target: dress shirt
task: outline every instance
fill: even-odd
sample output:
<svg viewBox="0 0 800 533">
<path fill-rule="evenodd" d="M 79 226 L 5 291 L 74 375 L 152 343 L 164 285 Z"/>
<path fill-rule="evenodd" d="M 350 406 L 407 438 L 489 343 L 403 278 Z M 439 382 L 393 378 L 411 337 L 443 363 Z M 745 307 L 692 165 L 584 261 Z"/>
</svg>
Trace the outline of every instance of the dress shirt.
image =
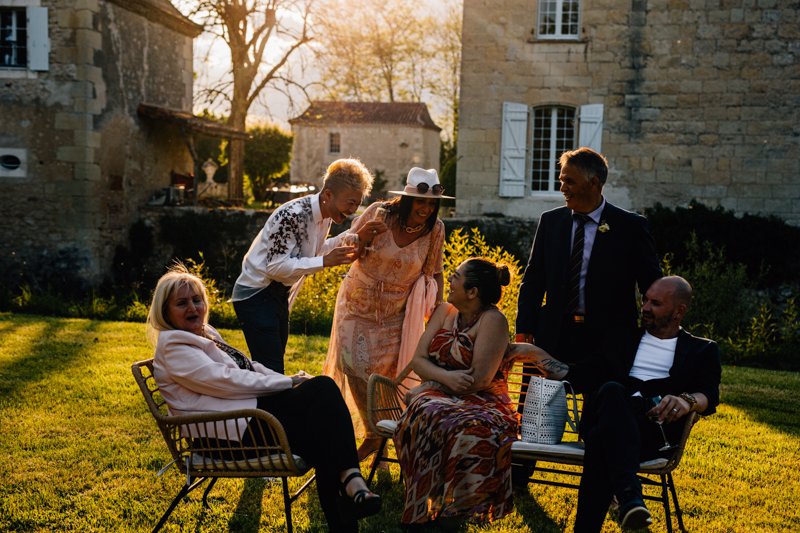
<svg viewBox="0 0 800 533">
<path fill-rule="evenodd" d="M 320 207 L 319 193 L 287 202 L 274 211 L 252 243 L 243 260 L 241 273 L 234 286 L 231 301 L 239 301 L 247 299 L 264 289 L 273 282 L 279 282 L 286 286 L 293 286 L 291 301 L 299 289 L 299 283 L 306 275 L 316 273 L 324 268 L 322 255 L 335 246 L 338 241 L 337 237 L 325 240 L 331 225 L 331 218 L 323 218 Z"/>
<path fill-rule="evenodd" d="M 589 218 L 584 225 L 584 242 L 583 255 L 580 274 L 578 306 L 576 310 L 579 314 L 584 314 L 586 309 L 585 296 L 585 286 L 588 269 L 589 260 L 599 224 L 600 224 L 602 212 L 605 206 L 605 200 L 603 197 L 600 206 L 591 212 L 586 214 Z M 577 218 L 573 216 L 571 244 L 574 240 L 575 234 L 577 227 Z M 573 209 L 573 215 L 577 213 Z"/>
</svg>

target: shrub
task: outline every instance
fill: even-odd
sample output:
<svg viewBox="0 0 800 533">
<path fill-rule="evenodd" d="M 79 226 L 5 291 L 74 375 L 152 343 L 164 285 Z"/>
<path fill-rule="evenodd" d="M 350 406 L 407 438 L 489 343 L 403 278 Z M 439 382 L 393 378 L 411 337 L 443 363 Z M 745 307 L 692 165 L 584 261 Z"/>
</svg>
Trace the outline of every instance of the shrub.
<svg viewBox="0 0 800 533">
<path fill-rule="evenodd" d="M 341 281 L 349 268 L 347 264 L 339 267 L 325 269 L 307 278 L 293 306 L 291 316 L 291 330 L 296 333 L 305 333 L 330 334 L 336 298 Z M 504 289 L 503 297 L 498 305 L 509 320 L 510 328 L 513 329 L 516 317 L 516 306 L 519 290 L 521 268 L 518 262 L 510 253 L 498 246 L 489 246 L 477 228 L 472 228 L 469 233 L 459 229 L 453 230 L 445 241 L 444 248 L 444 276 L 446 280 L 465 259 L 477 256 L 485 257 L 493 261 L 506 264 L 509 268 L 512 278 L 511 284 Z"/>
<path fill-rule="evenodd" d="M 738 329 L 744 326 L 754 310 L 752 284 L 743 264 L 726 262 L 724 248 L 715 246 L 708 242 L 699 242 L 697 236 L 692 232 L 686 243 L 686 260 L 681 264 L 673 264 L 673 254 L 667 254 L 662 262 L 665 275 L 676 274 L 685 278 L 692 284 L 694 291 L 692 304 L 684 320 L 686 327 L 697 334 L 712 337 L 732 335 Z"/>
<path fill-rule="evenodd" d="M 468 233 L 459 228 L 452 231 L 445 242 L 444 249 L 444 274 L 446 279 L 455 271 L 462 262 L 471 257 L 484 257 L 492 261 L 507 265 L 511 274 L 511 283 L 504 288 L 503 295 L 498 306 L 507 318 L 509 323 L 509 328 L 513 332 L 515 326 L 519 288 L 521 281 L 521 268 L 516 258 L 500 246 L 489 246 L 480 231 L 476 228 L 471 228 Z"/>
<path fill-rule="evenodd" d="M 748 215 L 738 217 L 732 212 L 719 207 L 711 209 L 693 200 L 687 208 L 679 207 L 669 209 L 659 204 L 645 211 L 659 252 L 672 252 L 675 263 L 684 264 L 691 252 L 687 246 L 686 236 L 693 232 L 699 242 L 708 242 L 725 251 L 721 258 L 727 262 L 744 264 L 750 278 L 757 281 L 759 286 L 772 286 L 800 281 L 800 247 L 789 245 L 800 241 L 800 228 L 790 226 L 779 218 Z"/>
</svg>

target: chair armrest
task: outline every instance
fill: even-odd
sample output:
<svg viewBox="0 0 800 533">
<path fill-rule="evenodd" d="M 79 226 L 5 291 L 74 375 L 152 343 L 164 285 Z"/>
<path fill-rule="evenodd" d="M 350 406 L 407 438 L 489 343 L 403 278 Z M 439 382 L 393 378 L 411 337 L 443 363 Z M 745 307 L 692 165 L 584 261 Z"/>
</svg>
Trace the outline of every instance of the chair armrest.
<svg viewBox="0 0 800 533">
<path fill-rule="evenodd" d="M 261 409 L 242 409 L 230 411 L 201 412 L 190 414 L 160 416 L 157 421 L 166 439 L 171 440 L 179 456 L 198 455 L 213 457 L 233 457 L 238 460 L 244 457 L 259 458 L 251 460 L 257 468 L 281 471 L 301 471 L 306 469 L 305 464 L 298 464 L 292 452 L 283 425 L 271 414 Z M 216 467 L 229 461 L 214 460 Z M 242 441 L 247 435 L 251 444 L 243 445 Z M 260 420 L 260 425 L 251 424 L 253 419 Z M 240 426 L 246 429 L 240 430 Z"/>
<path fill-rule="evenodd" d="M 379 420 L 398 420 L 406 406 L 402 397 L 403 393 L 399 385 L 408 374 L 408 366 L 397 378 L 393 379 L 377 374 L 372 374 L 369 379 L 367 387 L 367 411 L 368 417 L 367 422 L 372 432 L 381 433 L 376 425 Z"/>
</svg>

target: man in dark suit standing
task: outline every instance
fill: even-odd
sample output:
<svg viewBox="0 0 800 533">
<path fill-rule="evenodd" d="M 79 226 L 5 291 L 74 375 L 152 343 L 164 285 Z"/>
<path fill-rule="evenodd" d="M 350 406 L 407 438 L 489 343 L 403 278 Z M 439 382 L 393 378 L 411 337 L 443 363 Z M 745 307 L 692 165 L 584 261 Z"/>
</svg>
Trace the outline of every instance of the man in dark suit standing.
<svg viewBox="0 0 800 533">
<path fill-rule="evenodd" d="M 641 484 L 636 475 L 640 462 L 660 457 L 669 457 L 674 451 L 665 444 L 678 442 L 685 425 L 685 416 L 695 411 L 705 416 L 714 413 L 719 402 L 719 386 L 721 378 L 720 356 L 717 344 L 710 340 L 693 336 L 680 327 L 691 301 L 692 289 L 686 280 L 675 275 L 654 281 L 643 298 L 641 315 L 645 331 L 639 330 L 618 347 L 627 368 L 622 377 L 605 383 L 585 402 L 580 431 L 585 444 L 584 466 L 579 490 L 575 529 L 576 533 L 595 533 L 601 530 L 612 497 L 616 496 L 619 506 L 619 521 L 623 529 L 641 529 L 652 522 L 642 497 Z M 573 368 L 542 354 L 534 366 L 549 378 L 572 380 Z M 654 419 L 663 425 L 663 435 Z"/>
<path fill-rule="evenodd" d="M 609 172 L 607 161 L 600 153 L 585 147 L 563 153 L 560 159 L 560 190 L 566 199 L 566 206 L 542 213 L 520 289 L 516 327 L 516 341 L 536 344 L 559 360 L 573 366 L 574 385 L 581 391 L 588 391 L 623 372 L 622 363 L 616 355 L 622 339 L 628 338 L 637 326 L 636 286 L 643 295 L 652 282 L 661 276 L 655 245 L 644 217 L 617 207 L 606 201 L 601 193 Z"/>
</svg>

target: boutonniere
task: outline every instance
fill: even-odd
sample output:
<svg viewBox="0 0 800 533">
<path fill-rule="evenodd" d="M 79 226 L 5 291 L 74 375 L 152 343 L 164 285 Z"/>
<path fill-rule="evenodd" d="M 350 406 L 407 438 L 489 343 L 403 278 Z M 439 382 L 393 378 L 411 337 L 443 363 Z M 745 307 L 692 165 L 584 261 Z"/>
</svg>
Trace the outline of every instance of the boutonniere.
<svg viewBox="0 0 800 533">
<path fill-rule="evenodd" d="M 601 233 L 605 233 L 609 231 L 611 229 L 608 223 L 604 221 L 601 221 L 601 223 L 598 227 L 598 231 Z"/>
</svg>

